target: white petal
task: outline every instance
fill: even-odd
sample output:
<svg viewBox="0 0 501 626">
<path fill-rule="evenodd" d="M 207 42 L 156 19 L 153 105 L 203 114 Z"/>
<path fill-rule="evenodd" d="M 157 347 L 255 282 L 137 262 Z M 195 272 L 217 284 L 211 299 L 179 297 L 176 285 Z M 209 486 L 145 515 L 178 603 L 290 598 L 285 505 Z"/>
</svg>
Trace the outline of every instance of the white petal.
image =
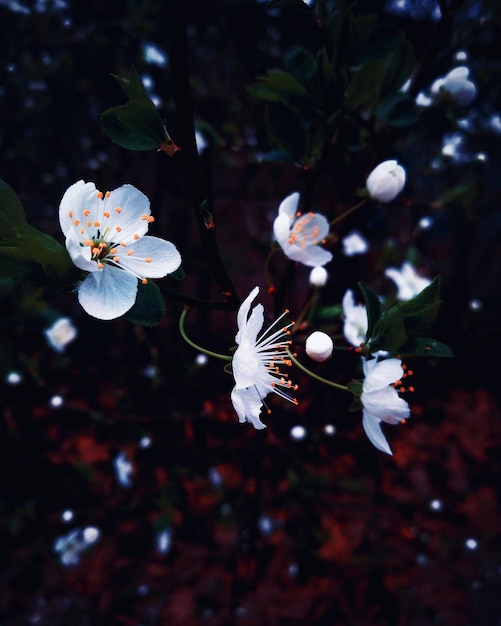
<svg viewBox="0 0 501 626">
<path fill-rule="evenodd" d="M 68 214 L 72 211 L 77 212 L 84 209 L 86 204 L 95 200 L 96 188 L 92 182 L 85 183 L 82 179 L 69 187 L 62 197 L 59 209 L 59 218 L 62 231 L 66 237 L 74 225 L 73 218 Z"/>
<path fill-rule="evenodd" d="M 65 242 L 67 250 L 75 266 L 83 270 L 91 272 L 99 271 L 96 261 L 91 261 L 91 248 L 88 246 L 81 246 L 79 237 L 77 240 L 77 235 L 72 229 L 70 232 Z"/>
<path fill-rule="evenodd" d="M 397 424 L 401 421 L 408 418 L 410 414 L 410 409 L 408 403 L 398 395 L 397 391 L 394 387 L 388 386 L 384 388 L 370 393 L 363 392 L 360 398 L 365 409 L 370 413 L 379 419 L 391 424 Z"/>
<path fill-rule="evenodd" d="M 293 222 L 287 215 L 280 215 L 274 220 L 273 227 L 273 231 L 275 240 L 279 243 L 282 248 L 288 245 L 291 229 Z"/>
<path fill-rule="evenodd" d="M 138 283 L 137 278 L 118 268 L 106 264 L 102 271 L 90 273 L 81 284 L 78 291 L 78 298 L 81 305 L 88 314 L 99 319 L 108 320 L 122 316 L 133 306 L 136 298 Z"/>
<path fill-rule="evenodd" d="M 284 251 L 287 256 L 292 260 L 299 262 L 309 267 L 322 266 L 330 262 L 333 258 L 333 254 L 317 245 L 310 245 L 303 249 L 297 245 L 289 245 Z"/>
<path fill-rule="evenodd" d="M 385 453 L 392 455 L 391 449 L 381 429 L 380 420 L 364 411 L 362 423 L 366 434 L 368 438 L 375 447 Z"/>
<path fill-rule="evenodd" d="M 364 381 L 363 385 L 363 389 L 366 394 L 383 388 L 395 382 L 401 378 L 404 373 L 400 359 L 391 358 L 383 361 L 377 361 L 373 359 L 367 363 L 368 370 L 369 372 Z"/>
<path fill-rule="evenodd" d="M 247 421 L 253 424 L 254 428 L 260 430 L 266 428 L 265 424 L 261 422 L 260 415 L 262 404 L 262 400 L 255 386 L 247 389 L 238 390 L 234 388 L 231 394 L 231 400 L 239 418 L 240 423 Z"/>
<path fill-rule="evenodd" d="M 145 236 L 119 251 L 120 265 L 139 276 L 149 278 L 161 278 L 173 272 L 178 269 L 181 263 L 181 257 L 176 247 L 171 242 L 152 236 Z M 129 251 L 133 251 L 133 255 L 127 256 Z M 146 263 L 145 259 L 152 259 Z"/>
<path fill-rule="evenodd" d="M 298 192 L 294 192 L 288 196 L 280 203 L 278 213 L 280 215 L 286 215 L 290 218 L 295 217 L 297 210 L 299 202 L 300 195 Z"/>
<path fill-rule="evenodd" d="M 233 357 L 232 364 L 232 369 L 237 389 L 243 389 L 254 385 L 258 381 L 260 363 L 254 343 L 250 343 L 247 337 L 243 334 L 242 340 Z"/>
<path fill-rule="evenodd" d="M 241 304 L 237 313 L 237 318 L 238 332 L 235 338 L 236 344 L 240 343 L 241 334 L 246 324 L 251 304 L 256 297 L 259 292 L 259 287 L 256 286 L 250 293 L 245 300 Z"/>
<path fill-rule="evenodd" d="M 126 184 L 117 189 L 111 191 L 109 197 L 104 199 L 104 209 L 110 213 L 110 217 L 107 224 L 115 233 L 117 226 L 121 229 L 117 233 L 115 242 L 134 243 L 134 235 L 142 236 L 147 232 L 149 223 L 147 219 L 142 219 L 143 216 L 149 217 L 151 214 L 149 199 L 140 191 L 130 184 Z M 115 211 L 119 208 L 120 212 Z"/>
</svg>

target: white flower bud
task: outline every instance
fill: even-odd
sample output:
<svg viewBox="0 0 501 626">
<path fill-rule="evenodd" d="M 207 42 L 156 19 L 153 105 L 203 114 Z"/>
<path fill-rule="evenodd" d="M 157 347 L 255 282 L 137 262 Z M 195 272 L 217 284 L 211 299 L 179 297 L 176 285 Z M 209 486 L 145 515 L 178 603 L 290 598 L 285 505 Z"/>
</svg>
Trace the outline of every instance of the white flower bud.
<svg viewBox="0 0 501 626">
<path fill-rule="evenodd" d="M 464 66 L 459 66 L 450 71 L 444 78 L 442 90 L 446 92 L 452 101 L 459 106 L 465 106 L 471 103 L 475 98 L 477 94 L 477 86 L 468 78 L 469 74 L 469 69 Z"/>
<path fill-rule="evenodd" d="M 310 285 L 317 287 L 323 287 L 327 283 L 328 277 L 328 272 L 324 267 L 320 266 L 315 266 L 311 271 L 309 277 L 309 281 Z"/>
<path fill-rule="evenodd" d="M 306 343 L 305 347 L 307 355 L 313 360 L 318 362 L 322 362 L 328 359 L 332 354 L 334 346 L 333 341 L 329 335 L 321 331 L 315 331 L 306 339 Z"/>
<path fill-rule="evenodd" d="M 406 178 L 406 173 L 404 168 L 398 164 L 397 160 L 388 160 L 379 164 L 369 175 L 366 182 L 366 186 L 369 193 L 372 198 L 382 203 L 387 203 L 392 201 L 402 190 L 405 184 Z"/>
</svg>

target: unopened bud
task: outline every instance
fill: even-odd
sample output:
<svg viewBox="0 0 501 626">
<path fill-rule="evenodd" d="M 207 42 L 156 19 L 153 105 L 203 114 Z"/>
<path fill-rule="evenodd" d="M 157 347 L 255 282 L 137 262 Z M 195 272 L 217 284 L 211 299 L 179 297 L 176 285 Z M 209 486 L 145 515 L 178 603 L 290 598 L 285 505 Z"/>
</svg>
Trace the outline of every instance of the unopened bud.
<svg viewBox="0 0 501 626">
<path fill-rule="evenodd" d="M 313 360 L 318 362 L 322 362 L 330 358 L 332 354 L 334 346 L 333 341 L 329 335 L 321 331 L 315 331 L 307 338 L 305 347 L 307 355 Z"/>
<path fill-rule="evenodd" d="M 372 198 L 382 203 L 387 203 L 392 201 L 402 190 L 405 184 L 406 178 L 406 173 L 404 168 L 398 164 L 397 160 L 388 160 L 379 164 L 369 175 L 366 182 L 366 186 L 369 193 Z"/>
<path fill-rule="evenodd" d="M 471 103 L 475 98 L 477 94 L 477 87 L 469 78 L 469 69 L 464 66 L 459 66 L 450 71 L 443 79 L 442 89 L 450 98 L 453 102 L 459 106 L 465 106 Z"/>
<path fill-rule="evenodd" d="M 323 287 L 327 283 L 328 277 L 328 272 L 324 267 L 320 266 L 315 266 L 311 271 L 309 277 L 309 282 L 312 286 L 319 287 Z"/>
</svg>

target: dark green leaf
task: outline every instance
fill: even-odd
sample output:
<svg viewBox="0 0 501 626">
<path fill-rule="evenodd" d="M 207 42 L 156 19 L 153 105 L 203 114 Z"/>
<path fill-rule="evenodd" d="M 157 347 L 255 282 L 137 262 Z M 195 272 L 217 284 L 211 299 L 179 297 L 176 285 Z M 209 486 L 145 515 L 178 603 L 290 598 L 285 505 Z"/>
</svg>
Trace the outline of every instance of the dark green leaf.
<svg viewBox="0 0 501 626">
<path fill-rule="evenodd" d="M 363 282 L 359 282 L 358 286 L 362 293 L 364 299 L 367 312 L 368 323 L 367 338 L 370 338 L 375 324 L 381 316 L 381 304 L 377 295 L 368 285 Z"/>
<path fill-rule="evenodd" d="M 133 65 L 128 76 L 129 77 L 123 77 L 113 74 L 112 75 L 122 88 L 130 101 L 137 101 L 151 104 L 151 100 L 147 94 L 146 90 L 136 69 Z"/>
<path fill-rule="evenodd" d="M 401 127 L 408 126 L 417 122 L 419 118 L 419 109 L 414 100 L 409 95 L 398 92 L 383 99 L 375 109 L 375 114 L 378 119 L 392 126 Z"/>
<path fill-rule="evenodd" d="M 300 46 L 296 46 L 286 51 L 284 58 L 284 66 L 286 71 L 294 76 L 302 86 L 303 85 L 312 96 L 313 100 L 320 104 L 321 93 L 317 61 L 311 52 Z"/>
<path fill-rule="evenodd" d="M 392 356 L 398 354 L 400 347 L 404 345 L 407 340 L 407 336 L 404 323 L 403 316 L 397 307 L 392 307 L 381 316 L 375 324 L 370 337 L 368 341 L 370 352 L 374 353 L 379 350 L 389 351 Z"/>
<path fill-rule="evenodd" d="M 145 284 L 139 282 L 137 295 L 135 305 L 124 315 L 124 319 L 132 323 L 148 326 L 154 326 L 159 324 L 165 315 L 165 302 L 158 285 L 150 280 Z"/>
<path fill-rule="evenodd" d="M 401 356 L 405 358 L 413 356 L 420 356 L 441 357 L 449 358 L 455 356 L 448 346 L 436 340 L 422 337 L 418 337 L 408 342 L 402 347 Z"/>
<path fill-rule="evenodd" d="M 362 394 L 363 388 L 363 382 L 359 381 L 352 381 L 347 383 L 347 387 L 350 392 L 354 395 L 358 397 Z"/>
<path fill-rule="evenodd" d="M 306 134 L 303 128 L 301 115 L 294 112 L 279 103 L 269 103 L 267 107 L 266 116 L 266 125 L 270 139 L 275 143 L 280 150 L 288 152 L 295 161 L 300 162 L 307 151 L 307 139 Z"/>
<path fill-rule="evenodd" d="M 170 274 L 168 275 L 172 278 L 179 281 L 183 280 L 185 277 L 185 273 L 183 268 L 179 267 L 177 270 Z"/>
<path fill-rule="evenodd" d="M 368 13 L 355 18 L 351 13 L 349 17 L 349 34 L 345 62 L 350 67 L 356 67 L 362 64 L 363 60 L 362 53 L 366 50 L 368 43 L 377 21 L 377 15 Z"/>
<path fill-rule="evenodd" d="M 265 76 L 258 77 L 257 82 L 249 86 L 249 90 L 253 95 L 272 102 L 280 102 L 292 110 L 304 113 L 318 108 L 318 104 L 313 97 L 303 85 L 299 82 L 295 76 L 285 71 L 278 69 L 272 69 L 267 71 Z"/>
<path fill-rule="evenodd" d="M 18 197 L 9 185 L 0 179 L 0 242 L 5 245 L 13 245 L 15 246 L 19 244 L 19 233 L 27 224 L 24 210 Z"/>
</svg>

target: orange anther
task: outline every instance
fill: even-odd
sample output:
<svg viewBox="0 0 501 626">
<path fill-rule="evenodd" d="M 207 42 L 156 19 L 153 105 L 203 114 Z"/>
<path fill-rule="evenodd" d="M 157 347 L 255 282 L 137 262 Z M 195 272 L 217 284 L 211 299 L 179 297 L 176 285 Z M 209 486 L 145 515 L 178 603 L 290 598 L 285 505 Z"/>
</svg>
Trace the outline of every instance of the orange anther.
<svg viewBox="0 0 501 626">
<path fill-rule="evenodd" d="M 148 257 L 144 259 L 146 263 L 151 263 L 152 261 L 153 260 L 149 257 Z"/>
<path fill-rule="evenodd" d="M 99 221 L 95 221 L 94 224 L 95 227 L 100 227 L 100 225 L 101 225 Z"/>
<path fill-rule="evenodd" d="M 153 216 L 149 216 L 148 218 L 148 222 L 151 223 L 152 223 L 156 220 L 155 219 Z"/>
<path fill-rule="evenodd" d="M 134 240 L 137 240 L 141 237 L 137 234 L 134 234 L 133 237 Z"/>
<path fill-rule="evenodd" d="M 412 386 L 409 386 L 408 391 L 410 392 L 414 392 L 415 390 L 416 389 Z"/>
<path fill-rule="evenodd" d="M 103 216 L 106 218 L 109 218 L 110 217 L 110 213 L 108 212 L 103 212 Z"/>
<path fill-rule="evenodd" d="M 93 224 L 92 223 L 89 219 L 86 223 L 87 227 L 89 227 Z"/>
<path fill-rule="evenodd" d="M 111 193 L 110 195 L 110 191 L 106 191 L 105 196 L 106 198 L 110 197 Z"/>
<path fill-rule="evenodd" d="M 73 216 L 73 211 L 69 211 L 68 214 L 68 215 L 71 219 Z"/>
<path fill-rule="evenodd" d="M 112 260 L 117 263 L 121 260 L 120 259 L 118 256 L 114 256 Z"/>
<path fill-rule="evenodd" d="M 119 226 L 116 226 L 116 230 L 117 232 L 121 232 L 122 230 L 123 229 Z"/>
<path fill-rule="evenodd" d="M 122 211 L 121 207 L 116 207 L 115 210 L 116 213 L 120 214 Z"/>
<path fill-rule="evenodd" d="M 103 197 L 103 193 L 99 191 L 96 193 L 96 197 L 100 199 L 104 198 Z"/>
<path fill-rule="evenodd" d="M 129 250 L 127 253 L 128 256 L 131 256 L 134 252 L 133 250 Z"/>
<path fill-rule="evenodd" d="M 104 264 L 102 262 L 98 262 L 97 264 L 100 269 L 103 269 L 104 268 Z"/>
<path fill-rule="evenodd" d="M 142 284 L 146 285 L 148 282 L 149 281 L 145 278 L 142 278 L 141 280 Z"/>
<path fill-rule="evenodd" d="M 408 376 L 412 376 L 414 372 L 412 370 L 408 370 L 407 374 Z"/>
<path fill-rule="evenodd" d="M 93 255 L 97 255 L 100 254 L 101 249 L 97 247 L 93 247 L 92 249 L 92 253 Z"/>
<path fill-rule="evenodd" d="M 80 220 L 76 219 L 73 222 L 75 226 L 78 226 L 80 224 Z"/>
<path fill-rule="evenodd" d="M 149 219 L 147 218 L 150 217 L 146 214 L 144 214 L 141 216 L 141 220 L 145 221 Z"/>
<path fill-rule="evenodd" d="M 93 240 L 85 240 L 81 242 L 83 243 L 82 244 L 86 246 L 90 246 L 94 244 Z"/>
<path fill-rule="evenodd" d="M 87 217 L 90 213 L 91 212 L 87 209 L 84 209 L 83 214 L 83 215 Z"/>
</svg>

